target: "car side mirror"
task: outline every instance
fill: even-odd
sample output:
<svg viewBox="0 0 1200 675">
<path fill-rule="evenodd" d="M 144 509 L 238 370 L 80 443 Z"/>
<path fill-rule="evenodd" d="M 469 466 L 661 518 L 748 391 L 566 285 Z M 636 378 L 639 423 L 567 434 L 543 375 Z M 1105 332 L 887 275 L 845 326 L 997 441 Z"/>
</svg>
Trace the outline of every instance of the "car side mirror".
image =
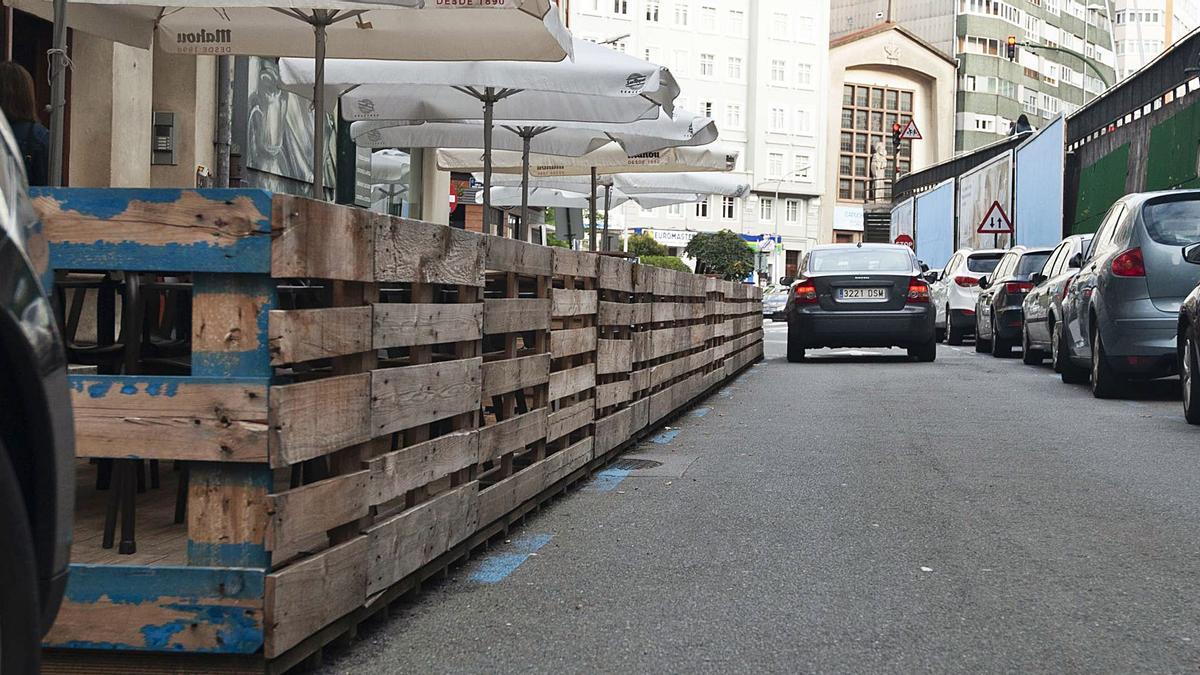
<svg viewBox="0 0 1200 675">
<path fill-rule="evenodd" d="M 988 288 L 990 284 L 988 276 L 985 275 L 979 279 L 978 283 L 979 289 L 984 289 Z"/>
<path fill-rule="evenodd" d="M 923 274 L 929 272 L 930 268 L 924 261 L 917 261 Z"/>
<path fill-rule="evenodd" d="M 1083 257 L 1082 253 L 1076 253 L 1068 262 L 1068 267 L 1074 269 L 1078 269 L 1082 267 Z"/>
<path fill-rule="evenodd" d="M 795 280 L 795 278 L 790 276 L 784 276 L 779 278 L 779 284 L 782 286 L 790 286 Z"/>
<path fill-rule="evenodd" d="M 923 277 L 927 282 L 932 284 L 938 281 L 939 275 L 937 271 L 926 271 L 923 275 Z"/>
<path fill-rule="evenodd" d="M 1200 264 L 1200 243 L 1195 243 L 1183 248 L 1183 257 L 1186 262 L 1194 264 Z"/>
<path fill-rule="evenodd" d="M 1035 286 L 1040 284 L 1046 281 L 1047 277 L 1042 273 L 1038 272 L 1039 273 L 1033 273 L 1030 278 L 1030 282 Z"/>
</svg>

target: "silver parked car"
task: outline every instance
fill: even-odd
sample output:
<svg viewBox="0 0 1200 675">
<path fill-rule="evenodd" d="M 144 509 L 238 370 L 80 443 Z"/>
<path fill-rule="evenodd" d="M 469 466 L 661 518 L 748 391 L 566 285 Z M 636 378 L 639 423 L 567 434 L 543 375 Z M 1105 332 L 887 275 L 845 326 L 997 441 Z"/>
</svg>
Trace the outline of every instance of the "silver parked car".
<svg viewBox="0 0 1200 675">
<path fill-rule="evenodd" d="M 784 321 L 784 311 L 787 301 L 790 288 L 786 286 L 773 286 L 764 291 L 762 299 L 762 312 L 764 320 Z"/>
<path fill-rule="evenodd" d="M 1024 320 L 1022 337 L 1023 361 L 1030 365 L 1040 364 L 1049 353 L 1056 372 L 1061 372 L 1062 354 L 1055 346 L 1057 342 L 1056 333 L 1061 330 L 1062 300 L 1068 284 L 1074 278 L 1082 264 L 1082 258 L 1093 238 L 1092 234 L 1070 235 L 1054 249 L 1043 268 L 1029 280 L 1036 285 L 1027 295 L 1023 303 Z"/>
<path fill-rule="evenodd" d="M 1176 341 L 1178 314 L 1182 301 L 1200 281 L 1200 266 L 1188 264 L 1183 260 L 1182 247 L 1200 241 L 1200 189 L 1130 194 L 1117 201 L 1106 214 L 1075 277 L 1068 286 L 1062 304 L 1063 317 L 1059 347 L 1064 355 L 1061 374 L 1064 382 L 1084 382 L 1090 377 L 1094 396 L 1111 397 L 1120 393 L 1124 380 L 1168 377 L 1177 371 Z"/>
</svg>

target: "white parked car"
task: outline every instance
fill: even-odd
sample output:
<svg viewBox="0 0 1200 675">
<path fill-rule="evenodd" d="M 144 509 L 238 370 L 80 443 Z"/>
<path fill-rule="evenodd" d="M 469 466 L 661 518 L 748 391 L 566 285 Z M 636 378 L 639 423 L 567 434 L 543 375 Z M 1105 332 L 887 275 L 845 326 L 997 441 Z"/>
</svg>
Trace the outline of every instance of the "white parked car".
<svg viewBox="0 0 1200 675">
<path fill-rule="evenodd" d="M 1005 251 L 1000 249 L 988 249 L 982 250 L 960 249 L 952 256 L 935 282 L 930 287 L 931 302 L 935 308 L 935 327 L 940 340 L 944 338 L 951 345 L 961 345 L 965 336 L 974 334 L 976 300 L 979 293 L 979 279 L 993 271 Z"/>
</svg>

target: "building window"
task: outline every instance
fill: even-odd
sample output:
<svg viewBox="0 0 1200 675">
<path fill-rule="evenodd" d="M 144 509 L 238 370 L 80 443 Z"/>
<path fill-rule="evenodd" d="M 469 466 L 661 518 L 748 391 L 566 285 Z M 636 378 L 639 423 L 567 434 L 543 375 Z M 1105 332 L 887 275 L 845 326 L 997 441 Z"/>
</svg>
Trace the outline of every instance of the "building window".
<svg viewBox="0 0 1200 675">
<path fill-rule="evenodd" d="M 811 116 L 808 110 L 802 108 L 796 109 L 796 128 L 798 133 L 807 134 L 811 132 Z"/>
<path fill-rule="evenodd" d="M 771 37 L 774 39 L 784 40 L 788 39 L 789 27 L 790 20 L 787 14 L 783 13 L 773 13 L 771 21 Z"/>
<path fill-rule="evenodd" d="M 797 79 L 798 83 L 803 86 L 809 86 L 812 82 L 812 64 L 802 63 L 798 64 Z"/>
<path fill-rule="evenodd" d="M 688 71 L 688 65 L 690 61 L 690 53 L 686 50 L 674 50 L 674 63 L 672 69 L 673 74 L 677 77 L 686 75 Z"/>
<path fill-rule="evenodd" d="M 695 209 L 696 217 L 705 219 L 709 218 L 709 198 L 706 198 L 696 204 Z"/>
<path fill-rule="evenodd" d="M 799 222 L 800 212 L 800 200 L 788 199 L 786 202 L 786 221 L 789 223 L 795 223 Z"/>
<path fill-rule="evenodd" d="M 682 204 L 672 204 L 667 207 L 668 216 L 675 217 L 683 217 Z"/>
<path fill-rule="evenodd" d="M 740 104 L 728 104 L 726 112 L 726 126 L 732 130 L 742 130 L 742 108 Z"/>
<path fill-rule="evenodd" d="M 760 200 L 760 220 L 769 222 L 773 220 L 773 210 L 774 202 L 773 198 L 763 197 Z"/>
<path fill-rule="evenodd" d="M 784 154 L 780 153 L 772 152 L 768 156 L 768 177 L 773 178 L 781 178 L 783 173 Z"/>
<path fill-rule="evenodd" d="M 660 13 L 660 0 L 647 0 L 646 7 L 646 21 L 653 22 L 658 22 Z"/>
<path fill-rule="evenodd" d="M 722 209 L 721 218 L 727 220 L 733 220 L 735 217 L 735 198 L 731 197 L 722 197 Z"/>
<path fill-rule="evenodd" d="M 728 62 L 728 77 L 732 80 L 737 81 L 741 81 L 743 77 L 743 59 L 739 57 L 729 57 Z"/>
<path fill-rule="evenodd" d="M 628 0 L 613 0 L 613 13 L 623 15 L 628 14 Z"/>
<path fill-rule="evenodd" d="M 812 160 L 811 156 L 804 154 L 798 154 L 794 156 L 792 170 L 793 176 L 803 180 L 809 179 Z"/>
<path fill-rule="evenodd" d="M 783 108 L 775 107 L 770 109 L 769 124 L 769 130 L 776 132 L 784 132 L 786 127 L 786 115 Z"/>
<path fill-rule="evenodd" d="M 731 10 L 729 13 L 729 31 L 732 35 L 741 36 L 744 34 L 745 26 L 745 13 L 740 10 Z"/>
<path fill-rule="evenodd" d="M 891 155 L 890 138 L 892 124 L 906 125 L 910 121 L 913 104 L 913 91 L 848 84 L 843 87 L 843 100 L 840 125 L 841 136 L 838 169 L 838 199 L 860 201 L 866 198 L 870 185 L 870 162 L 874 146 L 883 142 L 888 156 L 887 176 L 891 175 L 896 158 Z M 900 145 L 898 169 L 905 174 L 911 167 L 911 141 Z"/>
<path fill-rule="evenodd" d="M 783 83 L 786 76 L 786 61 L 778 59 L 773 59 L 771 62 L 771 68 L 770 73 L 771 81 L 775 83 Z"/>
<path fill-rule="evenodd" d="M 705 54 L 701 53 L 700 58 L 699 75 L 707 77 L 712 77 L 715 72 L 715 56 L 712 54 Z"/>
<path fill-rule="evenodd" d="M 711 32 L 715 32 L 716 28 L 716 17 L 717 11 L 715 7 L 711 6 L 701 6 L 700 10 L 701 30 Z"/>
<path fill-rule="evenodd" d="M 710 101 L 702 101 L 700 104 L 701 112 L 703 116 L 709 118 L 713 118 L 713 103 Z"/>
<path fill-rule="evenodd" d="M 675 24 L 681 26 L 688 26 L 688 6 L 686 2 L 676 2 L 674 9 Z"/>
</svg>

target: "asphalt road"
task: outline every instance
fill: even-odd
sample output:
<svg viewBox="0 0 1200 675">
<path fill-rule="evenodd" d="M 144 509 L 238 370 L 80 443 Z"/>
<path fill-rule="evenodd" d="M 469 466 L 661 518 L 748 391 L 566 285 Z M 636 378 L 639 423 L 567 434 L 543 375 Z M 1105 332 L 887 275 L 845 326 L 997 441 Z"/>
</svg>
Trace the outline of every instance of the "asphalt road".
<svg viewBox="0 0 1200 675">
<path fill-rule="evenodd" d="M 1063 385 L 1051 370 L 942 346 L 935 364 L 910 363 L 897 352 L 870 350 L 874 355 L 818 352 L 805 364 L 785 363 L 783 324 L 768 326 L 767 358 L 639 453 L 664 462 L 655 476 L 604 476 L 540 512 L 503 545 L 459 568 L 389 620 L 365 627 L 354 645 L 327 653 L 324 670 L 332 673 L 457 672 L 1106 672 L 1195 672 L 1200 666 L 1200 429 L 1186 426 L 1171 382 L 1140 386 L 1124 401 L 1096 401 L 1085 388 Z"/>
</svg>

